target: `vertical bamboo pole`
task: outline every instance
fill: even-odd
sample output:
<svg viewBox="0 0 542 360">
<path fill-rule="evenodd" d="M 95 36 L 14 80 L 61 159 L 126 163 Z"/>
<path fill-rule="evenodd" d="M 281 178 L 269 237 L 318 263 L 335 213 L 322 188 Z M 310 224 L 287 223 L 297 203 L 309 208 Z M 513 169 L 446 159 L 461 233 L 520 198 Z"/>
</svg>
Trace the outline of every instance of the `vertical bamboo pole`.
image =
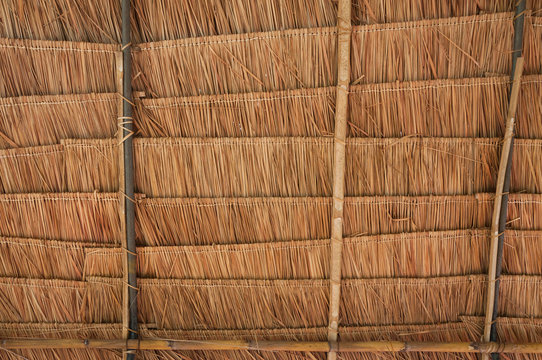
<svg viewBox="0 0 542 360">
<path fill-rule="evenodd" d="M 120 164 L 120 184 L 119 189 L 121 196 L 121 215 L 123 259 L 123 339 L 136 339 L 138 330 L 137 317 L 137 284 L 136 261 L 135 226 L 134 170 L 133 155 L 133 133 L 134 135 L 132 112 L 131 62 L 130 0 L 122 0 L 121 7 L 122 35 L 121 41 L 122 45 L 122 90 L 121 94 L 122 108 L 122 114 L 119 118 Z M 123 352 L 123 359 L 130 360 L 135 359 L 135 350 L 128 349 Z"/>
<path fill-rule="evenodd" d="M 344 194 L 345 160 L 345 152 L 348 112 L 348 96 L 350 81 L 350 70 L 351 26 L 351 0 L 339 0 L 338 5 L 337 25 L 338 33 L 338 78 L 336 98 L 334 147 L 333 168 L 333 206 L 331 224 L 330 285 L 330 298 L 328 340 L 332 343 L 336 343 L 338 336 L 339 314 L 341 286 L 341 272 L 343 237 L 343 216 Z M 329 349 L 328 360 L 336 360 L 336 349 Z"/>
<path fill-rule="evenodd" d="M 498 314 L 498 300 L 502 260 L 503 247 L 508 207 L 508 195 L 510 188 L 510 179 L 514 137 L 515 117 L 523 67 L 523 60 L 522 55 L 524 26 L 525 0 L 518 0 L 514 22 L 514 36 L 512 62 L 512 73 L 511 77 L 513 82 L 509 98 L 509 106 L 507 116 L 504 139 L 499 168 L 492 220 L 491 233 L 489 273 L 488 274 L 488 288 L 484 328 L 483 341 L 496 341 L 497 337 L 495 321 Z M 483 360 L 489 359 L 489 354 L 483 354 Z M 499 354 L 493 354 L 493 359 L 499 359 Z"/>
</svg>

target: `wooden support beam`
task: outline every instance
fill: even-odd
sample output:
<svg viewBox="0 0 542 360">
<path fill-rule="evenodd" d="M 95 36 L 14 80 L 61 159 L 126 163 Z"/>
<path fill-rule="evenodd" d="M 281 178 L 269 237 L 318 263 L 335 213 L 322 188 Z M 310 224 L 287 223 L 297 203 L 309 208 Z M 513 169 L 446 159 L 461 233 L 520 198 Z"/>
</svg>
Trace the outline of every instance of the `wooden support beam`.
<svg viewBox="0 0 542 360">
<path fill-rule="evenodd" d="M 29 349 L 117 349 L 124 350 L 129 349 L 148 350 L 185 351 L 196 351 L 200 350 L 213 351 L 282 351 L 305 352 L 328 352 L 333 349 L 337 352 L 355 352 L 364 353 L 387 352 L 393 353 L 416 352 L 467 353 L 473 353 L 542 354 L 542 343 L 499 343 L 491 342 L 487 343 L 473 342 L 403 342 L 399 341 L 337 342 L 307 342 L 285 341 L 254 341 L 232 340 L 157 340 L 117 339 L 111 340 L 83 339 L 0 339 L 0 349 L 12 350 Z"/>
<path fill-rule="evenodd" d="M 350 59 L 351 37 L 351 0 L 339 0 L 338 5 L 337 23 L 338 35 L 338 81 L 336 91 L 336 97 L 333 172 L 333 205 L 331 225 L 330 280 L 330 297 L 328 338 L 329 342 L 336 342 L 338 338 L 339 314 L 341 286 L 341 273 L 343 238 L 343 216 L 344 194 L 345 162 L 345 151 L 348 115 L 348 97 L 350 81 Z M 336 360 L 336 355 L 334 349 L 329 349 L 328 360 Z"/>
</svg>

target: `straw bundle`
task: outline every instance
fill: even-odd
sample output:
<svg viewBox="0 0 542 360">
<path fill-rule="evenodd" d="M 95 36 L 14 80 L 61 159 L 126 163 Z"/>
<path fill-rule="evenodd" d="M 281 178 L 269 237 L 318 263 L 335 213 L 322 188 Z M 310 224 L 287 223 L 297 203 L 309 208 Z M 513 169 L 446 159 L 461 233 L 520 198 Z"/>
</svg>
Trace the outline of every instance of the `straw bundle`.
<svg viewBox="0 0 542 360">
<path fill-rule="evenodd" d="M 141 321 L 148 323 L 156 323 L 158 328 L 175 329 L 237 329 L 322 326 L 327 323 L 328 299 L 328 285 L 327 281 L 311 280 L 273 280 L 171 280 L 139 279 L 140 290 L 138 304 Z M 242 307 L 243 311 L 233 311 Z"/>
<path fill-rule="evenodd" d="M 99 251 L 95 247 L 107 245 L 106 244 L 71 242 L 37 239 L 7 238 L 0 238 L 0 276 L 5 277 L 34 278 L 46 278 L 72 280 L 82 280 L 84 275 L 88 256 L 87 251 Z"/>
<path fill-rule="evenodd" d="M 501 277 L 499 299 L 499 314 L 503 316 L 520 317 L 542 317 L 542 276 L 529 276 L 507 275 Z"/>
<path fill-rule="evenodd" d="M 180 352 L 164 351 L 144 351 L 140 352 L 142 360 L 177 360 L 181 359 L 216 360 L 252 360 L 256 359 L 261 360 L 326 360 L 326 353 L 306 352 L 298 352 L 278 351 L 274 352 L 268 351 L 226 351 L 184 351 Z"/>
<path fill-rule="evenodd" d="M 268 138 L 264 139 L 236 138 L 209 139 L 203 138 L 173 139 L 135 139 L 134 144 L 136 191 L 155 197 L 209 197 L 232 196 L 322 196 L 331 194 L 331 184 L 332 140 L 320 138 Z"/>
<path fill-rule="evenodd" d="M 0 235 L 12 237 L 23 237 L 79 241 L 116 244 L 120 239 L 119 200 L 117 194 L 66 193 L 58 194 L 32 194 L 0 195 L 0 217 L 2 221 L 0 225 Z"/>
<path fill-rule="evenodd" d="M 31 95 L 48 95 L 115 91 L 114 80 L 114 53 L 117 49 L 116 45 L 25 40 L 0 39 L 0 97 Z"/>
<path fill-rule="evenodd" d="M 78 140 L 63 140 L 62 143 L 64 147 L 65 156 L 66 180 L 66 187 L 68 191 L 92 192 L 96 190 L 108 192 L 112 192 L 119 189 L 119 177 L 118 144 L 113 140 Z"/>
<path fill-rule="evenodd" d="M 510 73 L 512 41 L 513 36 L 512 25 L 513 13 L 499 13 L 495 14 L 436 20 L 426 20 L 417 22 L 373 25 L 354 28 L 352 35 L 352 54 L 351 63 L 352 79 L 363 83 L 422 80 L 470 77 L 481 77 L 488 73 L 505 75 Z"/>
<path fill-rule="evenodd" d="M 510 230 L 505 232 L 505 236 L 503 250 L 503 273 L 507 274 L 522 275 L 520 274 L 531 275 L 542 275 L 542 262 L 539 260 L 542 259 L 542 232 L 536 231 L 526 231 Z"/>
<path fill-rule="evenodd" d="M 120 39 L 120 2 L 113 0 L 99 0 L 79 0 L 75 2 L 70 0 L 38 0 L 28 1 L 7 0 L 0 2 L 0 37 L 32 39 L 49 40 L 82 41 L 104 43 L 118 43 Z"/>
<path fill-rule="evenodd" d="M 489 241 L 489 233 L 485 230 L 454 230 L 454 231 L 410 233 L 367 236 L 344 239 L 344 250 L 342 269 L 343 278 L 372 278 L 448 276 L 486 273 L 488 265 Z"/>
<path fill-rule="evenodd" d="M 145 278 L 209 279 L 322 279 L 328 277 L 329 265 L 329 240 L 308 240 L 302 241 L 234 245 L 145 247 L 138 248 L 138 276 Z M 122 251 L 117 248 L 100 249 L 90 248 L 86 251 L 85 264 L 86 275 L 118 277 L 122 276 L 121 257 Z"/>
<path fill-rule="evenodd" d="M 511 174 L 511 192 L 542 193 L 542 175 L 539 164 L 542 162 L 542 142 L 535 140 L 516 140 L 514 144 L 514 149 Z"/>
<path fill-rule="evenodd" d="M 189 0 L 181 2 L 155 2 L 147 0 L 138 0 L 133 3 L 132 27 L 135 32 L 134 37 L 137 42 L 145 42 L 214 35 L 242 33 L 316 27 L 334 26 L 336 24 L 337 10 L 336 2 L 332 0 L 276 0 L 256 1 L 246 0 L 234 1 L 214 0 L 202 2 L 195 0 Z"/>
<path fill-rule="evenodd" d="M 539 342 L 542 337 L 542 324 L 539 319 L 529 318 L 497 318 L 497 326 L 496 326 L 499 339 L 506 339 L 506 341 L 510 343 L 531 342 Z M 535 354 L 506 354 L 506 360 L 538 360 L 542 359 L 542 356 Z"/>
<path fill-rule="evenodd" d="M 491 191 L 495 188 L 495 175 L 499 159 L 498 147 L 499 139 L 414 138 L 390 139 L 357 139 L 348 141 L 346 164 L 346 191 L 349 196 L 368 195 L 427 195 L 436 194 L 440 195 L 469 194 Z"/>
<path fill-rule="evenodd" d="M 63 95 L 59 96 L 42 96 L 7 98 L 0 98 L 0 148 L 23 147 L 58 144 L 61 139 L 74 138 L 110 138 L 114 136 L 116 130 L 117 114 L 116 104 L 117 98 L 114 94 L 105 93 L 100 94 Z"/>
<path fill-rule="evenodd" d="M 218 95 L 176 98 L 142 99 L 137 105 L 135 116 L 138 128 L 142 137 L 254 137 L 277 136 L 321 136 L 333 134 L 333 125 L 335 101 L 333 88 L 312 88 L 274 92 Z"/>
<path fill-rule="evenodd" d="M 196 199 L 192 198 L 178 199 L 139 199 L 136 211 L 136 227 L 138 243 L 151 246 L 184 245 L 202 245 L 280 241 L 302 239 L 322 239 L 330 237 L 329 220 L 331 213 L 331 202 L 329 198 L 242 198 Z"/>
<path fill-rule="evenodd" d="M 83 282 L 59 280 L 46 280 L 7 278 L 0 278 L 0 311 L 3 321 L 10 322 L 115 322 L 120 321 L 120 292 L 108 284 L 97 282 Z"/>
<path fill-rule="evenodd" d="M 524 76 L 523 79 L 519 95 L 517 112 L 516 116 L 517 118 L 515 131 L 518 138 L 542 138 L 542 124 L 537 120 L 542 112 L 542 105 L 540 102 L 531 100 L 537 98 L 542 92 L 542 77 L 538 76 Z"/>
<path fill-rule="evenodd" d="M 473 196 L 434 196 L 412 197 L 377 197 L 345 198 L 344 236 L 350 236 L 399 233 L 408 232 L 448 230 L 479 228 L 489 227 L 492 208 L 492 197 L 485 194 L 478 194 Z"/>
<path fill-rule="evenodd" d="M 0 193 L 45 192 L 55 192 L 62 191 L 65 185 L 64 178 L 65 178 L 63 156 L 63 147 L 59 145 L 44 146 L 27 148 L 19 148 L 4 150 L 0 150 Z"/>
<path fill-rule="evenodd" d="M 458 315 L 482 315 L 484 310 L 484 298 L 487 285 L 483 275 L 475 275 L 471 276 L 430 278 L 426 279 L 406 279 L 402 278 L 388 279 L 344 280 L 342 285 L 341 312 L 343 316 L 341 323 L 346 325 L 397 324 L 409 324 L 451 322 L 459 320 Z M 452 301 L 443 301 L 446 299 L 455 299 Z"/>
<path fill-rule="evenodd" d="M 399 2 L 392 0 L 352 0 L 352 23 L 358 25 L 364 24 L 387 23 L 442 18 L 457 17 L 495 12 L 513 11 L 514 7 L 514 0 L 420 0 Z"/>
<path fill-rule="evenodd" d="M 527 17 L 525 20 L 525 32 L 524 43 L 525 65 L 524 72 L 527 74 L 540 74 L 542 71 L 541 59 L 542 53 L 542 45 L 540 44 L 542 40 L 542 17 Z"/>
<path fill-rule="evenodd" d="M 504 121 L 508 104 L 509 77 L 493 77 L 489 78 L 453 79 L 409 82 L 401 82 L 353 86 L 349 97 L 350 117 L 350 136 L 385 137 L 397 137 L 413 135 L 439 137 L 502 137 L 504 130 Z M 529 121 L 527 124 L 535 126 L 535 119 L 518 117 L 518 122 Z M 539 90 L 542 78 L 536 77 Z M 524 85 L 520 93 L 522 96 L 527 85 Z M 523 95 L 521 100 L 532 99 Z M 535 85 L 529 83 L 530 87 Z"/>
<path fill-rule="evenodd" d="M 509 199 L 508 208 L 508 215 L 507 222 L 509 227 L 513 229 L 524 230 L 542 230 L 542 220 L 539 215 L 542 210 L 542 196 L 539 194 L 511 194 Z"/>
<path fill-rule="evenodd" d="M 133 87 L 145 91 L 155 97 L 203 95 L 294 89 L 299 88 L 328 86 L 336 83 L 336 28 L 311 28 L 309 29 L 198 38 L 140 44 L 140 51 L 133 53 L 133 62 L 135 78 Z"/>
</svg>

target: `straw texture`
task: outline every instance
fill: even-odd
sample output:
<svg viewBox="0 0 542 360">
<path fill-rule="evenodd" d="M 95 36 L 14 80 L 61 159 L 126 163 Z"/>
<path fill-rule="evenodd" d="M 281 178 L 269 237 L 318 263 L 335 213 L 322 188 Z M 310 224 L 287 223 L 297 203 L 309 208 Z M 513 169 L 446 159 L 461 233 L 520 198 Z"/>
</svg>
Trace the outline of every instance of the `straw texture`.
<svg viewBox="0 0 542 360">
<path fill-rule="evenodd" d="M 60 96 L 40 96 L 5 98 L 0 98 L 0 149 L 18 147 L 25 147 L 58 144 L 62 139 L 73 138 L 85 139 L 96 138 L 111 138 L 115 135 L 117 111 L 115 107 L 117 98 L 115 94 L 104 93 L 99 94 L 64 95 Z"/>
<path fill-rule="evenodd" d="M 141 50 L 133 53 L 133 63 L 135 77 L 134 84 L 135 89 L 144 91 L 152 97 L 165 97 L 222 94 L 294 89 L 299 88 L 328 86 L 336 83 L 336 30 L 332 28 L 310 28 L 307 29 L 198 38 L 139 44 Z"/>
<path fill-rule="evenodd" d="M 337 10 L 336 2 L 329 0 L 276 0 L 254 1 L 247 0 L 233 1 L 214 0 L 202 2 L 195 0 L 188 0 L 181 2 L 155 2 L 148 0 L 138 0 L 133 2 L 132 26 L 135 31 L 134 37 L 137 42 L 143 42 L 181 39 L 179 38 L 227 34 L 231 34 L 304 28 L 333 26 L 336 24 Z"/>
<path fill-rule="evenodd" d="M 512 25 L 513 13 L 499 13 L 495 14 L 437 20 L 364 26 L 354 28 L 352 36 L 352 80 L 363 83 L 422 80 L 452 78 L 480 77 L 488 73 L 505 75 L 510 73 L 512 41 L 513 36 Z"/>
<path fill-rule="evenodd" d="M 136 123 L 142 137 L 238 137 L 293 136 L 322 136 L 332 134 L 335 103 L 333 88 L 311 88 L 285 91 L 186 97 L 149 99 L 143 99 L 137 103 L 136 114 Z"/>
<path fill-rule="evenodd" d="M 501 277 L 500 292 L 499 296 L 501 301 L 499 303 L 499 315 L 514 317 L 542 317 L 542 306 L 541 302 L 542 284 L 542 276 L 536 276 L 506 275 Z"/>
<path fill-rule="evenodd" d="M 510 230 L 505 233 L 503 252 L 503 273 L 508 274 L 519 275 L 523 274 L 530 275 L 542 275 L 542 263 L 540 260 L 542 257 L 542 233 L 538 231 L 526 231 Z"/>
<path fill-rule="evenodd" d="M 95 92 L 114 92 L 114 51 L 119 49 L 114 45 L 84 43 L 24 40 L 0 39 L 0 97 L 38 95 L 77 94 Z"/>
</svg>

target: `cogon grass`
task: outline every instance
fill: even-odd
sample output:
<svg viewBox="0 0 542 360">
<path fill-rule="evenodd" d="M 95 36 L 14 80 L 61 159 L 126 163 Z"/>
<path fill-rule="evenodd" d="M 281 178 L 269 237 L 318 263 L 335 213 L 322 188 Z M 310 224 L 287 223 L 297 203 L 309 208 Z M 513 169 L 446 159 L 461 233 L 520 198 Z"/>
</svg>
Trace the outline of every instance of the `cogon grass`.
<svg viewBox="0 0 542 360">
<path fill-rule="evenodd" d="M 542 232 L 538 231 L 533 231 L 507 230 L 505 234 L 503 250 L 503 273 L 515 275 L 537 275 L 542 274 L 542 263 L 540 260 L 542 257 Z"/>
<path fill-rule="evenodd" d="M 500 316 L 517 317 L 527 317 L 536 318 L 542 316 L 542 305 L 541 301 L 542 285 L 542 280 L 541 276 L 511 275 L 504 275 L 500 277 L 499 307 L 498 311 Z"/>
<path fill-rule="evenodd" d="M 98 92 L 115 92 L 114 77 L 115 66 L 114 59 L 114 52 L 118 50 L 118 46 L 114 45 L 85 43 L 32 40 L 0 39 L 0 96 L 5 97 L 36 95 L 76 94 Z"/>
<path fill-rule="evenodd" d="M 499 13 L 494 14 L 435 20 L 388 24 L 383 24 L 355 27 L 352 34 L 351 70 L 354 83 L 382 83 L 386 82 L 475 77 L 482 77 L 488 74 L 506 75 L 510 73 L 511 63 L 510 51 L 513 37 L 512 25 L 513 13 Z"/>
<path fill-rule="evenodd" d="M 204 95 L 269 91 L 328 86 L 336 84 L 336 28 L 310 28 L 308 29 L 197 38 L 139 44 L 140 50 L 133 53 L 134 88 L 146 92 L 149 97 L 166 97 Z"/>
<path fill-rule="evenodd" d="M 132 25 L 136 42 L 145 42 L 215 35 L 231 34 L 304 28 L 333 26 L 336 24 L 337 10 L 336 2 L 329 0 L 276 0 L 254 1 L 247 0 L 233 1 L 214 0 L 202 2 L 195 0 L 190 0 L 182 2 L 156 2 L 148 0 L 138 0 L 133 2 Z"/>
<path fill-rule="evenodd" d="M 333 88 L 309 88 L 284 91 L 169 98 L 143 99 L 136 103 L 135 119 L 141 137 L 267 137 L 290 136 L 324 136 L 333 134 L 333 126 L 335 102 L 335 93 Z"/>
</svg>

